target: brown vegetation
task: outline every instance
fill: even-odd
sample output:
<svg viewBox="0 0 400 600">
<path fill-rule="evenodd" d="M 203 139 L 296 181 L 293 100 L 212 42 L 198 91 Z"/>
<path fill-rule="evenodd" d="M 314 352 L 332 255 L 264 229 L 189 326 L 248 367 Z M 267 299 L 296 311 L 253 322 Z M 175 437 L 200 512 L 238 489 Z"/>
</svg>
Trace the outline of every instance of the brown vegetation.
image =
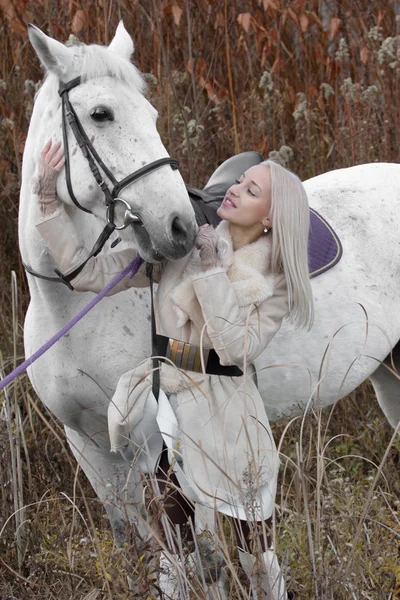
<svg viewBox="0 0 400 600">
<path fill-rule="evenodd" d="M 109 43 L 120 17 L 135 40 L 135 62 L 148 77 L 150 98 L 160 112 L 159 130 L 171 155 L 178 157 L 186 183 L 201 186 L 220 162 L 238 151 L 253 149 L 281 160 L 304 179 L 332 169 L 373 161 L 398 162 L 400 154 L 399 135 L 399 1 L 370 0 L 128 0 L 115 3 L 105 0 L 37 0 L 0 0 L 0 114 L 0 223 L 0 282 L 2 371 L 22 358 L 21 327 L 28 297 L 17 249 L 18 196 L 22 155 L 36 87 L 42 76 L 36 56 L 28 42 L 26 26 L 30 21 L 55 38 L 66 41 L 71 33 L 86 43 Z M 328 413 L 307 420 L 301 445 L 299 423 L 292 424 L 284 436 L 282 450 L 284 455 L 277 540 L 278 553 L 290 564 L 289 585 L 299 599 L 400 598 L 399 441 L 394 441 L 385 456 L 392 433 L 364 387 L 334 411 L 331 421 Z M 128 598 L 124 576 L 126 564 L 114 545 L 102 511 L 83 477 L 75 487 L 75 466 L 65 447 L 62 431 L 35 401 L 26 377 L 0 403 L 0 598 L 52 598 L 63 599 Z M 11 287 L 11 269 L 16 272 L 18 284 Z M 278 439 L 283 433 L 283 424 L 274 428 Z M 232 590 L 231 599 L 240 597 Z M 322 460 L 322 447 L 328 446 Z"/>
</svg>

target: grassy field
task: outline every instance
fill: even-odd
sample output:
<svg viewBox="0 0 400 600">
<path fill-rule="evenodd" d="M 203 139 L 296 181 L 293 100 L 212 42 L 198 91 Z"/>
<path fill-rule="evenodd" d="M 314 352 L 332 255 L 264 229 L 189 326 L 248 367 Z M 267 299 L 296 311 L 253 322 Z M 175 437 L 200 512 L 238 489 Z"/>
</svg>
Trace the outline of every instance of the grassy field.
<svg viewBox="0 0 400 600">
<path fill-rule="evenodd" d="M 386 0 L 209 0 L 165 2 L 158 0 L 96 1 L 0 0 L 0 108 L 1 112 L 0 177 L 0 237 L 1 371 L 6 372 L 23 359 L 22 342 L 23 318 L 29 298 L 17 248 L 18 197 L 22 156 L 34 95 L 42 76 L 37 60 L 27 40 L 26 25 L 30 21 L 58 39 L 67 40 L 71 33 L 84 42 L 109 43 L 120 17 L 135 40 L 135 62 L 147 76 L 150 98 L 159 111 L 159 130 L 171 155 L 178 157 L 186 183 L 201 186 L 222 159 L 249 148 L 274 157 L 306 179 L 328 170 L 374 161 L 399 162 L 399 2 Z M 300 600 L 400 599 L 400 443 L 380 412 L 367 383 L 328 412 L 310 415 L 302 422 L 275 424 L 274 432 L 281 441 L 282 465 L 276 515 L 276 548 L 282 563 L 286 564 L 289 587 Z M 0 600 L 130 598 L 125 574 L 139 568 L 143 578 L 142 598 L 151 597 L 147 584 L 152 567 L 132 542 L 123 552 L 115 548 L 105 514 L 67 449 L 62 429 L 35 396 L 25 376 L 0 401 Z M 233 577 L 229 596 L 234 600 L 245 597 Z M 238 560 L 232 549 L 226 569 L 234 568 Z"/>
</svg>

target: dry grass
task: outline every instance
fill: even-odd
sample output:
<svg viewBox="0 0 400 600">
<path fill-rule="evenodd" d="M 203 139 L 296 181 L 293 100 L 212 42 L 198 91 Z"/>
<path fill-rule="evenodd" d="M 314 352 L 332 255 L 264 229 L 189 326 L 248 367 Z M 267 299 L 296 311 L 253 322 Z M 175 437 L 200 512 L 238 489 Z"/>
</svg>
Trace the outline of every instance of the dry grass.
<svg viewBox="0 0 400 600">
<path fill-rule="evenodd" d="M 31 21 L 59 39 L 67 39 L 72 29 L 84 42 L 108 42 L 121 16 L 136 42 L 135 61 L 144 73 L 149 73 L 150 95 L 160 114 L 159 129 L 171 154 L 179 158 L 186 182 L 201 186 L 219 162 L 239 150 L 254 149 L 274 156 L 305 178 L 335 168 L 376 161 L 399 162 L 398 23 L 394 15 L 398 4 L 369 0 L 324 1 L 296 0 L 165 2 L 158 0 L 129 0 L 114 5 L 108 0 L 23 2 L 0 0 L 0 108 L 2 116 L 0 154 L 1 203 L 0 282 L 2 372 L 6 372 L 22 358 L 22 325 L 28 294 L 18 255 L 16 236 L 21 159 L 36 85 L 41 76 L 37 61 L 27 41 L 25 23 Z M 400 597 L 400 491 L 399 442 L 383 418 L 366 384 L 329 413 L 307 417 L 304 423 L 280 424 L 274 428 L 283 455 L 276 524 L 277 552 L 288 566 L 289 588 L 302 600 L 394 599 Z M 139 564 L 143 574 L 143 596 L 151 567 L 132 543 L 122 552 L 115 548 L 104 513 L 84 477 L 79 474 L 75 488 L 76 466 L 66 447 L 61 428 L 36 400 L 25 377 L 7 395 L 1 396 L 0 459 L 0 599 L 121 599 L 131 597 L 126 585 L 126 573 Z M 12 270 L 16 271 L 18 284 L 10 284 Z M 232 582 L 231 599 L 240 598 Z"/>
<path fill-rule="evenodd" d="M 282 463 L 276 515 L 276 548 L 282 563 L 287 565 L 289 588 L 301 599 L 327 599 L 344 600 L 350 598 L 395 599 L 399 589 L 400 496 L 399 439 L 392 440 L 393 430 L 386 424 L 366 385 L 335 407 L 332 417 L 327 410 L 322 415 L 307 417 L 304 422 L 281 423 L 273 428 L 277 439 L 281 439 Z M 131 597 L 126 582 L 126 573 L 142 572 L 142 597 L 156 597 L 148 592 L 153 566 L 132 541 L 122 552 L 115 547 L 105 515 L 84 477 L 79 476 L 80 487 L 74 495 L 75 464 L 65 447 L 61 432 L 52 418 L 30 410 L 19 427 L 12 421 L 14 446 L 17 436 L 24 437 L 28 455 L 23 454 L 21 468 L 22 483 L 10 471 L 10 439 L 5 426 L 1 431 L 2 467 L 2 495 L 0 549 L 0 586 L 5 598 L 81 599 L 95 589 L 98 598 L 122 599 Z M 15 519 L 15 493 L 24 495 L 24 518 Z M 228 539 L 230 551 L 227 569 L 238 568 L 232 542 Z M 238 585 L 232 576 L 230 600 L 245 598 L 238 591 Z M 32 404 L 28 391 L 19 390 L 23 408 Z"/>
</svg>

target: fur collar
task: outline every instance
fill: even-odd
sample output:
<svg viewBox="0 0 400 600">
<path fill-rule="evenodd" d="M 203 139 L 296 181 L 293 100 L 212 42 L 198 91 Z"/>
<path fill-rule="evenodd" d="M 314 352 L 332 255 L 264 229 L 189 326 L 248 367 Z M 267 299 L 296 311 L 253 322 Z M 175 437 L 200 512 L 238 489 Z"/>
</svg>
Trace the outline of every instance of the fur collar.
<svg viewBox="0 0 400 600">
<path fill-rule="evenodd" d="M 235 292 L 239 306 L 243 307 L 260 303 L 273 295 L 275 277 L 271 273 L 271 236 L 262 236 L 254 242 L 234 251 L 228 222 L 222 221 L 215 230 L 219 233 L 218 254 L 221 266 L 214 270 L 218 271 L 225 270 Z M 193 249 L 189 260 L 181 276 L 180 281 L 172 293 L 171 297 L 178 320 L 178 327 L 183 326 L 188 319 L 192 320 L 196 324 L 197 319 L 201 314 L 201 309 L 198 303 L 192 282 L 201 272 L 199 253 L 198 249 Z"/>
</svg>

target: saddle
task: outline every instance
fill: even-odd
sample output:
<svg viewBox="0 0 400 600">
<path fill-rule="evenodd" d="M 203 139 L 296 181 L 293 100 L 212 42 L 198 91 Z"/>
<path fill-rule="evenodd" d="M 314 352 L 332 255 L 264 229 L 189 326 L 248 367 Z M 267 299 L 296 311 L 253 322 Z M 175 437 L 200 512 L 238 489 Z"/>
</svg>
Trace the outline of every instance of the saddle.
<svg viewBox="0 0 400 600">
<path fill-rule="evenodd" d="M 208 181 L 205 187 L 201 190 L 187 186 L 188 193 L 195 211 L 196 219 L 199 226 L 207 223 L 215 227 L 221 221 L 216 212 L 230 186 L 237 179 L 249 168 L 264 161 L 262 155 L 254 151 L 248 151 L 229 158 L 218 167 Z M 308 252 L 310 279 L 325 272 L 337 264 L 342 256 L 342 245 L 337 235 L 332 228 L 322 216 L 312 208 L 310 208 L 310 229 L 308 245 Z"/>
</svg>

